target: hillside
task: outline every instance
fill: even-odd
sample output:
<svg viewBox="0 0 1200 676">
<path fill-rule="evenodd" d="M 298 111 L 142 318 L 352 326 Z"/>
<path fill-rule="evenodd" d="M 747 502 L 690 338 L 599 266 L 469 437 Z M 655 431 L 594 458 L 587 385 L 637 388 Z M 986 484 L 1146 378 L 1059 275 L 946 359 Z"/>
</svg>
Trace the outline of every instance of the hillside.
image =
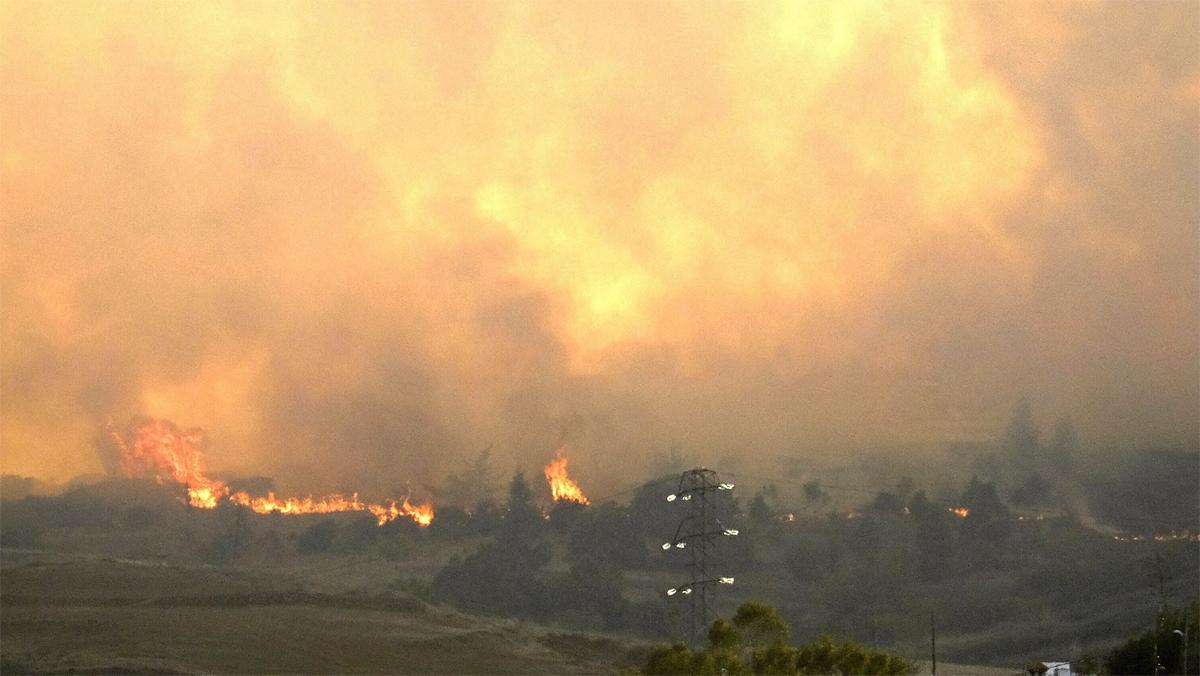
<svg viewBox="0 0 1200 676">
<path fill-rule="evenodd" d="M 677 640 L 685 634 L 687 604 L 663 595 L 685 572 L 686 560 L 660 546 L 676 525 L 662 480 L 640 486 L 627 504 L 555 504 L 546 509 L 519 490 L 502 506 L 481 502 L 472 512 L 447 504 L 427 529 L 405 519 L 380 525 L 363 514 L 261 515 L 232 505 L 210 510 L 185 507 L 176 487 L 117 479 L 58 494 L 2 502 L 3 664 L 12 671 L 289 671 L 594 673 L 639 664 L 639 644 Z M 840 508 L 821 503 L 804 512 L 787 507 L 806 498 L 760 489 L 743 500 L 720 503 L 720 519 L 741 533 L 716 544 L 721 572 L 738 580 L 712 600 L 715 612 L 728 618 L 742 601 L 760 600 L 780 608 L 797 643 L 828 634 L 920 660 L 929 656 L 929 616 L 937 618 L 939 660 L 1014 670 L 1034 659 L 1093 659 L 1144 629 L 1154 616 L 1160 594 L 1172 605 L 1189 600 L 1197 573 L 1195 534 L 1129 537 L 1102 532 L 1066 514 L 1030 517 L 1005 507 L 990 484 L 971 481 L 963 495 L 929 500 L 922 491 L 880 492 Z M 1164 584 L 1152 586 L 1150 573 L 1160 571 Z M 962 516 L 946 506 L 964 504 Z"/>
<path fill-rule="evenodd" d="M 164 564 L 111 558 L 5 550 L 0 558 L 4 583 L 0 624 L 0 672 L 95 673 L 105 672 L 162 673 L 599 673 L 615 671 L 630 647 L 611 638 L 558 631 L 514 621 L 482 618 L 423 603 L 400 593 L 332 593 L 313 591 L 300 577 L 264 571 Z"/>
</svg>

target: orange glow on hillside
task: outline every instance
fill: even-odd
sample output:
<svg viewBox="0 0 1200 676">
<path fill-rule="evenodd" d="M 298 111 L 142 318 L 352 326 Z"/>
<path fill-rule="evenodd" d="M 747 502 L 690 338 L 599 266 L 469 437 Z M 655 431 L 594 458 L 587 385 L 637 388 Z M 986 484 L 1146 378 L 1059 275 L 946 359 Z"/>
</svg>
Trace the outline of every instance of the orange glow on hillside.
<svg viewBox="0 0 1200 676">
<path fill-rule="evenodd" d="M 544 474 L 549 484 L 553 498 L 556 502 L 561 501 L 567 501 L 586 505 L 590 502 L 577 483 L 569 477 L 567 471 L 568 461 L 560 449 L 556 454 L 556 458 L 551 461 L 544 469 Z"/>
</svg>

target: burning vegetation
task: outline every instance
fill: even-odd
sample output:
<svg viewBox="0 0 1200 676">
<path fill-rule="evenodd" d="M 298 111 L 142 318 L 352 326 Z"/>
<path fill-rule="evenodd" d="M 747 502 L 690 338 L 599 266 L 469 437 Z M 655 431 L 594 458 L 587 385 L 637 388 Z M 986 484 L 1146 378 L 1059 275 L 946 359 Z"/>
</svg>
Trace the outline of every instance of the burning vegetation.
<svg viewBox="0 0 1200 676">
<path fill-rule="evenodd" d="M 434 517 L 434 506 L 429 503 L 413 505 L 406 496 L 398 503 L 394 500 L 377 503 L 362 502 L 356 492 L 349 497 L 337 494 L 316 498 L 277 497 L 273 492 L 256 497 L 244 491 L 233 492 L 223 482 L 206 477 L 202 450 L 205 434 L 198 428 L 183 430 L 168 420 L 151 420 L 138 424 L 128 440 L 109 425 L 109 433 L 120 452 L 120 470 L 126 477 L 152 477 L 160 481 L 171 480 L 186 486 L 189 504 L 195 508 L 214 509 L 223 499 L 261 514 L 276 513 L 289 515 L 352 512 L 370 512 L 380 526 L 403 516 L 422 526 L 430 526 Z"/>
<path fill-rule="evenodd" d="M 276 513 L 283 514 L 320 514 L 346 512 L 369 512 L 375 517 L 379 525 L 383 525 L 402 516 L 406 516 L 422 526 L 429 526 L 434 517 L 433 505 L 427 503 L 413 506 L 406 496 L 399 505 L 393 500 L 382 503 L 365 503 L 359 500 L 357 493 L 352 494 L 349 498 L 336 494 L 317 499 L 312 497 L 298 498 L 293 497 L 279 498 L 272 491 L 262 497 L 252 497 L 243 491 L 229 495 L 229 502 L 246 507 L 260 514 Z"/>
<path fill-rule="evenodd" d="M 220 499 L 228 495 L 229 489 L 220 482 L 206 477 L 201 449 L 204 442 L 203 430 L 196 428 L 183 430 L 167 420 L 150 420 L 137 426 L 129 441 L 122 437 L 109 422 L 108 431 L 120 451 L 120 472 L 127 477 L 152 477 L 161 480 L 168 478 L 186 486 L 191 507 L 211 509 L 216 507 Z"/>
<path fill-rule="evenodd" d="M 587 506 L 590 502 L 577 483 L 568 476 L 568 460 L 562 453 L 562 448 L 556 452 L 556 456 L 543 470 L 555 502 L 573 502 Z"/>
</svg>

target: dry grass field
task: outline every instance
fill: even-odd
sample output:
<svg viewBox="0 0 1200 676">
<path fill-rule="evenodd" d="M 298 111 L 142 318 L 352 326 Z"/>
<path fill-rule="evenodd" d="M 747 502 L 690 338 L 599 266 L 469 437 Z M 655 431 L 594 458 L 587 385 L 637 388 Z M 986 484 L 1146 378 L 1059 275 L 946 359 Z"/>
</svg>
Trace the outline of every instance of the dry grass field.
<svg viewBox="0 0 1200 676">
<path fill-rule="evenodd" d="M 602 673 L 615 671 L 628 653 L 628 646 L 610 638 L 561 632 L 511 621 L 481 618 L 430 605 L 400 594 L 330 593 L 309 591 L 294 577 L 266 572 L 152 564 L 137 561 L 5 551 L 0 619 L 0 666 L 4 673 L 207 673 Z"/>
</svg>

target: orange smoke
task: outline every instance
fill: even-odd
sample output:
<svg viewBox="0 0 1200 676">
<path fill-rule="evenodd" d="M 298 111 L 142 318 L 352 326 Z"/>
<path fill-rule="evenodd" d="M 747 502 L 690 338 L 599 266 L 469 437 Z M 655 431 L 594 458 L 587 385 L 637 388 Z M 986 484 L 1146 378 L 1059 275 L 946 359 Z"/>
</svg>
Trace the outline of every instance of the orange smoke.
<svg viewBox="0 0 1200 676">
<path fill-rule="evenodd" d="M 589 504 L 589 500 L 575 481 L 570 478 L 567 471 L 568 461 L 562 454 L 562 450 L 556 451 L 556 457 L 543 469 L 555 501 L 569 501 L 585 505 Z"/>
<path fill-rule="evenodd" d="M 369 512 L 383 525 L 404 515 L 422 526 L 429 526 L 434 517 L 434 507 L 429 502 L 413 506 L 406 496 L 399 505 L 392 499 L 383 503 L 367 503 L 360 501 L 356 492 L 348 498 L 335 494 L 320 499 L 291 497 L 280 498 L 270 491 L 266 496 L 254 497 L 243 491 L 230 494 L 230 489 L 220 481 L 209 479 L 204 474 L 202 447 L 204 432 L 198 428 L 182 431 L 174 423 L 164 420 L 151 420 L 138 426 L 129 443 L 109 425 L 109 432 L 121 452 L 121 471 L 126 476 L 153 476 L 161 480 L 168 478 L 187 486 L 190 506 L 213 510 L 222 498 L 260 514 L 277 513 L 290 515 L 350 512 Z"/>
<path fill-rule="evenodd" d="M 966 518 L 970 513 L 970 509 L 963 507 L 955 507 L 953 508 L 947 508 L 949 512 L 950 512 L 961 518 Z"/>
</svg>

